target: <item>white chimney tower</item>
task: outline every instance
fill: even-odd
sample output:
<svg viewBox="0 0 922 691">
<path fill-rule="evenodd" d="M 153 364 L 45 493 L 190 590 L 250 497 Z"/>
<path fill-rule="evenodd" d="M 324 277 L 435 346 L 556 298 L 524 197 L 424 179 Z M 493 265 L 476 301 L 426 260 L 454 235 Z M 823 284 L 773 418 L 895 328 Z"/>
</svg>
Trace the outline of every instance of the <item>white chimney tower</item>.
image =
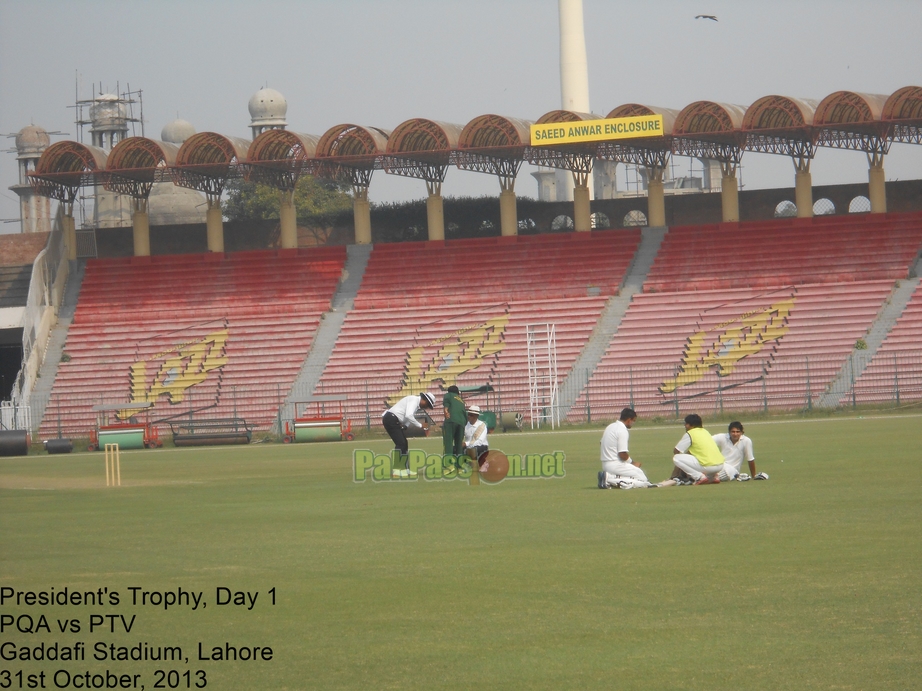
<svg viewBox="0 0 922 691">
<path fill-rule="evenodd" d="M 587 56 L 584 29 L 583 6 L 582 0 L 559 0 L 560 57 L 561 93 L 561 109 L 585 113 L 590 113 Z"/>
<path fill-rule="evenodd" d="M 585 38 L 582 0 L 558 0 L 559 8 L 561 98 L 561 109 L 583 113 L 590 113 L 588 77 L 588 65 Z M 573 201 L 573 186 L 572 175 L 567 171 L 557 169 L 557 201 Z M 594 178 L 590 172 L 588 183 L 590 198 L 594 197 Z"/>
</svg>

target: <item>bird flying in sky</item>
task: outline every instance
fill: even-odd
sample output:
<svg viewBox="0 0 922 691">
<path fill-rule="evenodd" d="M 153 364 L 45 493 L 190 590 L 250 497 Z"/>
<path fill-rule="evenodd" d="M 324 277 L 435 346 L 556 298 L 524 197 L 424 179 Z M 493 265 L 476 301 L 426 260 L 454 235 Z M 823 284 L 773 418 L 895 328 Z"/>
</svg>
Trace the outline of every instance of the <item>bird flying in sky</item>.
<svg viewBox="0 0 922 691">
<path fill-rule="evenodd" d="M 717 17 L 713 15 L 707 15 L 701 14 L 703 15 L 696 15 L 695 19 L 701 19 L 701 18 L 716 21 L 714 22 L 718 21 Z"/>
</svg>

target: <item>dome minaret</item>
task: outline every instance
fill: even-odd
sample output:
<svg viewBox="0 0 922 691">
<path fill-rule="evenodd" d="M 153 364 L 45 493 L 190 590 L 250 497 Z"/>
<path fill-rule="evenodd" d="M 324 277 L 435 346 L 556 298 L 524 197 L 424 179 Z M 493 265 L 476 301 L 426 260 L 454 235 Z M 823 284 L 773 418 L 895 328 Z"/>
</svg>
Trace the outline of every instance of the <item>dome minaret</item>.
<svg viewBox="0 0 922 691">
<path fill-rule="evenodd" d="M 46 232 L 51 231 L 51 199 L 35 193 L 27 175 L 35 171 L 37 163 L 42 153 L 50 144 L 49 132 L 38 126 L 28 125 L 15 134 L 15 143 L 19 172 L 18 184 L 8 188 L 20 197 L 21 233 Z"/>
<path fill-rule="evenodd" d="M 251 121 L 252 138 L 255 140 L 258 135 L 267 130 L 274 129 L 286 129 L 287 123 L 285 117 L 287 113 L 287 101 L 281 93 L 273 89 L 267 87 L 259 90 L 250 98 L 248 105 Z"/>
<path fill-rule="evenodd" d="M 112 94 L 102 94 L 93 98 L 89 108 L 91 144 L 109 153 L 116 144 L 128 137 L 129 117 L 126 100 Z M 98 228 L 132 226 L 132 210 L 129 198 L 107 190 L 100 184 L 95 184 L 94 191 L 93 225 Z"/>
<path fill-rule="evenodd" d="M 110 151 L 118 142 L 127 137 L 129 120 L 125 101 L 112 94 L 103 94 L 94 98 L 89 110 L 90 117 L 92 144 L 106 151 Z"/>
</svg>

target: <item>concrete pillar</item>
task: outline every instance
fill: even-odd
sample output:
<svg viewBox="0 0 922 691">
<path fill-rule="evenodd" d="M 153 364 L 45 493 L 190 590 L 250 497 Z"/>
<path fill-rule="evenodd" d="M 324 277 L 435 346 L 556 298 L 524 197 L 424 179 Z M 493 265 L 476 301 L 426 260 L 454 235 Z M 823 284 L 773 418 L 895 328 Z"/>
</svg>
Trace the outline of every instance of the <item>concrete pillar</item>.
<svg viewBox="0 0 922 691">
<path fill-rule="evenodd" d="M 648 225 L 651 227 L 663 227 L 666 225 L 665 216 L 665 207 L 663 177 L 663 171 L 659 169 L 652 169 L 648 179 Z"/>
<path fill-rule="evenodd" d="M 150 256 L 151 252 L 150 247 L 150 238 L 148 204 L 146 199 L 135 200 L 132 218 L 134 256 Z"/>
<path fill-rule="evenodd" d="M 445 240 L 443 200 L 439 193 L 431 193 L 427 199 L 428 240 L 433 241 L 440 241 Z"/>
<path fill-rule="evenodd" d="M 64 240 L 68 259 L 74 262 L 77 258 L 75 221 L 73 214 L 73 209 L 71 206 L 62 217 L 62 229 L 64 236 Z"/>
<path fill-rule="evenodd" d="M 797 210 L 797 217 L 802 218 L 808 218 L 813 217 L 812 178 L 810 170 L 797 170 L 795 177 L 795 202 Z"/>
<path fill-rule="evenodd" d="M 513 236 L 517 235 L 518 226 L 517 223 L 517 205 L 514 190 L 510 189 L 501 190 L 500 200 L 501 236 Z"/>
<path fill-rule="evenodd" d="M 213 252 L 224 252 L 224 242 L 222 214 L 219 200 L 213 200 L 209 199 L 206 215 L 206 226 L 208 251 Z"/>
<path fill-rule="evenodd" d="M 296 210 L 293 198 L 293 191 L 281 190 L 280 218 L 280 246 L 284 249 L 297 249 L 298 243 L 296 216 Z"/>
<path fill-rule="evenodd" d="M 366 245 L 372 243 L 372 237 L 370 213 L 370 204 L 368 198 L 368 187 L 354 187 L 353 205 L 355 244 Z"/>
<path fill-rule="evenodd" d="M 871 213 L 887 213 L 887 204 L 885 182 L 885 175 L 882 160 L 878 162 L 872 162 L 869 168 L 869 199 L 871 207 Z"/>
<path fill-rule="evenodd" d="M 591 218 L 590 197 L 588 183 L 584 182 L 573 187 L 574 205 L 574 230 L 578 232 L 587 232 L 591 230 Z"/>
<path fill-rule="evenodd" d="M 735 174 L 723 174 L 721 182 L 722 220 L 725 222 L 738 222 L 740 219 L 739 206 L 739 198 L 738 181 Z"/>
</svg>

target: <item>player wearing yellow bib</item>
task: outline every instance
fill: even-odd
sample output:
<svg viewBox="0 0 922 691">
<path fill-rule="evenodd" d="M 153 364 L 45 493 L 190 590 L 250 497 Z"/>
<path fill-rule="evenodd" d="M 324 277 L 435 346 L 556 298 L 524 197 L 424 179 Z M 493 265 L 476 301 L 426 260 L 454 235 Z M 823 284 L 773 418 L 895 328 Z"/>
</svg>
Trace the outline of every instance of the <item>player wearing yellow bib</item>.
<svg viewBox="0 0 922 691">
<path fill-rule="evenodd" d="M 720 450 L 709 432 L 703 428 L 702 418 L 696 414 L 690 414 L 684 419 L 686 432 L 675 447 L 673 460 L 675 467 L 684 472 L 694 480 L 695 485 L 720 482 L 719 473 L 726 470 L 733 474 L 732 467 L 725 469 L 725 460 Z"/>
</svg>

